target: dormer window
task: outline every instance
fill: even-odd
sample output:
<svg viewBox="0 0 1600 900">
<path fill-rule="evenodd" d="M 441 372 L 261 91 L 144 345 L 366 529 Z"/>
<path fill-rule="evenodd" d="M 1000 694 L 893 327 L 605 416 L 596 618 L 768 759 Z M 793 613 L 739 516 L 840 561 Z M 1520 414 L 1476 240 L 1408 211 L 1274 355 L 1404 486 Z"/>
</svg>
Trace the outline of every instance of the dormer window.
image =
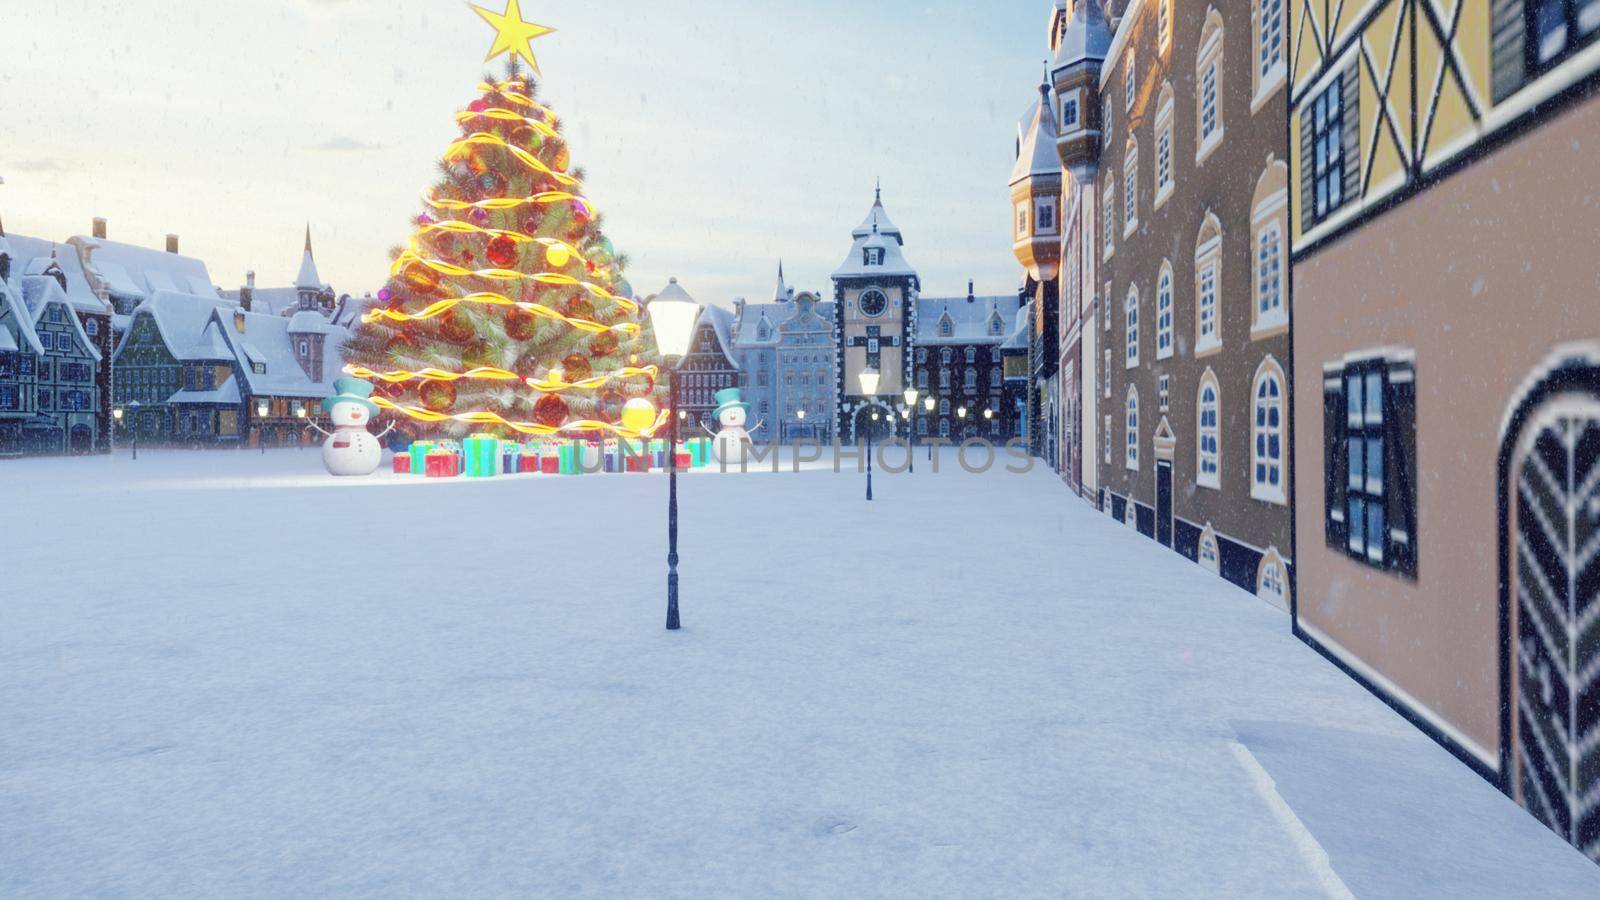
<svg viewBox="0 0 1600 900">
<path fill-rule="evenodd" d="M 949 337 L 953 335 L 953 322 L 947 314 L 939 321 L 938 332 L 941 337 Z"/>
<path fill-rule="evenodd" d="M 1002 334 L 1003 326 L 1003 319 L 997 314 L 991 317 L 989 325 L 989 334 L 996 336 Z"/>
</svg>

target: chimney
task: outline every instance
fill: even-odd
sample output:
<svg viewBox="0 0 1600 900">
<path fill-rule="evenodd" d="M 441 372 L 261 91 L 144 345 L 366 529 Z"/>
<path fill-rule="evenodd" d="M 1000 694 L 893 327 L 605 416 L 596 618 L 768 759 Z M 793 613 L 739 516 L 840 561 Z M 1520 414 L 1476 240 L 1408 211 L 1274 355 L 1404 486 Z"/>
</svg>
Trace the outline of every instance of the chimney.
<svg viewBox="0 0 1600 900">
<path fill-rule="evenodd" d="M 974 284 L 974 279 L 969 279 L 967 301 L 970 303 L 975 301 Z"/>
<path fill-rule="evenodd" d="M 254 271 L 248 271 L 245 285 L 241 288 L 239 298 L 239 308 L 244 312 L 248 312 L 252 311 L 253 298 L 253 293 L 255 286 L 255 275 Z"/>
<path fill-rule="evenodd" d="M 168 234 L 166 237 L 166 252 L 173 254 L 179 254 L 179 237 L 175 234 Z"/>
<path fill-rule="evenodd" d="M 92 221 L 92 237 L 103 240 L 107 238 L 107 219 L 103 217 L 95 217 Z"/>
<path fill-rule="evenodd" d="M 246 319 L 247 307 L 243 306 L 244 297 L 241 295 L 241 306 L 235 309 L 233 316 L 234 327 L 237 333 L 243 334 L 246 329 Z"/>
</svg>

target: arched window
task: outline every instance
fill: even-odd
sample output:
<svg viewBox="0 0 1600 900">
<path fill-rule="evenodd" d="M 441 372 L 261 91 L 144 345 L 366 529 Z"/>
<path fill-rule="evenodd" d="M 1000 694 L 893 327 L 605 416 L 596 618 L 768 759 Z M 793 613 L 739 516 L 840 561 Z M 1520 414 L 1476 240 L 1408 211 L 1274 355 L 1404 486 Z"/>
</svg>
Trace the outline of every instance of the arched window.
<svg viewBox="0 0 1600 900">
<path fill-rule="evenodd" d="M 1137 140 L 1130 134 L 1125 144 L 1124 171 L 1124 219 L 1123 234 L 1125 238 L 1131 236 L 1138 227 L 1137 193 L 1138 147 Z"/>
<path fill-rule="evenodd" d="M 941 349 L 941 363 L 948 365 L 951 363 L 953 356 L 953 352 L 949 347 Z"/>
<path fill-rule="evenodd" d="M 1286 567 L 1275 548 L 1269 548 L 1262 558 L 1258 572 L 1257 589 L 1257 596 L 1271 604 L 1285 611 L 1289 610 L 1289 594 L 1286 573 Z"/>
<path fill-rule="evenodd" d="M 938 411 L 941 416 L 945 416 L 949 415 L 950 409 L 950 401 L 946 398 L 941 398 L 939 402 Z"/>
<path fill-rule="evenodd" d="M 1252 21 L 1253 38 L 1256 52 L 1252 78 L 1254 94 L 1252 108 L 1258 107 L 1285 79 L 1286 72 L 1285 51 L 1285 8 L 1287 4 L 1282 0 L 1253 0 Z"/>
<path fill-rule="evenodd" d="M 1196 328 L 1195 351 L 1197 356 L 1207 355 L 1221 348 L 1220 317 L 1219 307 L 1221 292 L 1220 277 L 1222 234 L 1220 223 L 1214 214 L 1208 212 L 1197 237 L 1195 255 Z"/>
<path fill-rule="evenodd" d="M 950 384 L 950 370 L 947 368 L 941 368 L 939 380 L 941 388 L 949 388 Z"/>
<path fill-rule="evenodd" d="M 1108 172 L 1103 190 L 1103 257 L 1109 259 L 1114 251 L 1115 223 L 1115 183 L 1112 173 Z"/>
<path fill-rule="evenodd" d="M 1196 163 L 1202 162 L 1222 140 L 1224 129 L 1222 116 L 1223 34 L 1223 20 L 1215 7 L 1210 7 L 1202 30 L 1196 64 L 1196 83 L 1198 87 L 1196 94 L 1197 138 Z"/>
<path fill-rule="evenodd" d="M 1169 81 L 1163 83 L 1158 97 L 1154 128 L 1156 137 L 1155 178 L 1154 206 L 1158 209 L 1173 191 L 1175 184 L 1172 149 L 1173 145 L 1173 127 L 1175 103 L 1172 85 Z"/>
<path fill-rule="evenodd" d="M 1253 388 L 1252 432 L 1252 497 L 1276 504 L 1286 504 L 1285 467 L 1285 438 L 1284 379 L 1281 367 L 1269 356 L 1257 370 Z"/>
<path fill-rule="evenodd" d="M 1157 314 L 1157 359 L 1165 359 L 1173 356 L 1175 343 L 1174 324 L 1173 274 L 1170 262 L 1164 260 L 1158 277 L 1157 292 L 1158 309 Z"/>
<path fill-rule="evenodd" d="M 965 348 L 965 361 L 969 364 L 976 362 L 976 351 L 975 347 L 968 346 L 970 347 Z"/>
<path fill-rule="evenodd" d="M 940 337 L 950 337 L 953 333 L 953 321 L 946 313 L 939 322 L 938 329 Z"/>
<path fill-rule="evenodd" d="M 1129 387 L 1126 404 L 1125 435 L 1125 467 L 1129 470 L 1139 470 L 1139 401 L 1136 387 Z"/>
<path fill-rule="evenodd" d="M 1172 36 L 1172 8 L 1173 0 L 1157 0 L 1157 20 L 1158 32 L 1157 36 L 1159 52 L 1164 54 L 1170 49 Z"/>
<path fill-rule="evenodd" d="M 1214 373 L 1208 368 L 1201 377 L 1197 402 L 1197 485 L 1220 490 L 1220 389 Z"/>
<path fill-rule="evenodd" d="M 1288 199 L 1288 172 L 1285 164 L 1269 158 L 1267 167 L 1258 181 L 1252 207 L 1253 259 L 1253 273 L 1252 338 L 1261 338 L 1283 333 L 1288 328 L 1288 312 L 1284 297 L 1285 285 L 1285 234 L 1287 229 Z"/>
<path fill-rule="evenodd" d="M 966 369 L 964 376 L 964 389 L 968 392 L 973 392 L 976 388 L 976 369 Z"/>
<path fill-rule="evenodd" d="M 1202 532 L 1198 546 L 1197 561 L 1202 568 L 1214 574 L 1220 574 L 1220 554 L 1218 541 L 1211 526 L 1207 524 Z"/>
<path fill-rule="evenodd" d="M 1126 346 L 1125 355 L 1125 368 L 1130 369 L 1139 366 L 1139 343 L 1138 339 L 1139 299 L 1136 287 L 1130 286 L 1125 303 Z"/>
</svg>

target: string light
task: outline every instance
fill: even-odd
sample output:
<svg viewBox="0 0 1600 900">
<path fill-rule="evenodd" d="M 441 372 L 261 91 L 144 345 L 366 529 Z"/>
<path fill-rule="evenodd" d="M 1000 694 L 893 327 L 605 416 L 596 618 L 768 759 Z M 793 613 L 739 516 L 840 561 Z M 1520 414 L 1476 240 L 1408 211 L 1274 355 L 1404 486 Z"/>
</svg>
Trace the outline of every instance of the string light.
<svg viewBox="0 0 1600 900">
<path fill-rule="evenodd" d="M 528 301 L 515 301 L 504 295 L 492 292 L 478 292 L 464 297 L 437 301 L 418 313 L 409 313 L 399 310 L 384 308 L 369 310 L 362 318 L 367 322 L 386 320 L 401 322 L 427 320 L 445 314 L 458 305 L 465 303 L 516 307 L 537 316 L 559 320 L 577 329 L 596 334 L 608 331 L 633 336 L 640 332 L 641 326 L 634 322 L 609 325 L 586 319 L 568 316 L 548 306 Z"/>
<path fill-rule="evenodd" d="M 370 399 L 381 409 L 402 414 L 420 422 L 437 423 L 449 421 L 481 426 L 499 426 L 532 436 L 547 436 L 567 433 L 604 432 L 620 438 L 635 439 L 650 437 L 666 422 L 668 415 L 663 410 L 648 429 L 634 429 L 595 420 L 582 420 L 566 423 L 560 426 L 551 426 L 538 423 L 511 421 L 491 411 L 480 411 L 456 414 L 441 413 L 419 407 L 398 405 L 378 394 Z"/>
<path fill-rule="evenodd" d="M 429 368 L 416 371 L 404 370 L 381 372 L 357 365 L 348 365 L 343 369 L 345 373 L 357 378 L 382 381 L 393 384 L 411 381 L 445 381 L 450 382 L 464 380 L 519 381 L 545 394 L 558 393 L 574 390 L 592 390 L 612 382 L 642 376 L 657 378 L 660 372 L 656 366 L 626 367 L 615 372 L 599 374 L 575 381 L 566 381 L 562 373 L 553 369 L 544 379 L 520 376 L 507 370 L 495 367 L 479 367 L 460 373 L 433 368 Z"/>
</svg>

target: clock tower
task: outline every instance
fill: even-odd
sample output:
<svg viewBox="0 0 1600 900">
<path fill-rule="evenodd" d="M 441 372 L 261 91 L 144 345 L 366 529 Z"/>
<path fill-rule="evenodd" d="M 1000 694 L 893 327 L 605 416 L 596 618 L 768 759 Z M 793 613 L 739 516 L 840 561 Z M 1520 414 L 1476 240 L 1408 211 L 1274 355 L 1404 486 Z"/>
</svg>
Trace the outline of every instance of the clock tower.
<svg viewBox="0 0 1600 900">
<path fill-rule="evenodd" d="M 902 255 L 903 237 L 883 208 L 880 189 L 865 220 L 852 233 L 853 243 L 848 256 L 834 272 L 835 326 L 839 341 L 837 384 L 838 435 L 843 442 L 865 438 L 865 428 L 875 428 L 876 437 L 891 436 L 899 397 L 907 385 L 911 370 L 911 339 L 915 332 L 915 308 L 920 286 L 918 275 Z M 876 401 L 861 395 L 860 373 L 869 367 L 881 373 Z M 875 423 L 871 416 L 875 411 L 880 417 Z"/>
</svg>

